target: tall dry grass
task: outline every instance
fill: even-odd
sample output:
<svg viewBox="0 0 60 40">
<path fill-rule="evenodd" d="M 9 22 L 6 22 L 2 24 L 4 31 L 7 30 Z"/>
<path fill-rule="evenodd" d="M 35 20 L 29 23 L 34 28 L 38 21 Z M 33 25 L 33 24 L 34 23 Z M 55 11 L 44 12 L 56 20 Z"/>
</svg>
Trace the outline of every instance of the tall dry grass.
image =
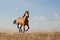
<svg viewBox="0 0 60 40">
<path fill-rule="evenodd" d="M 0 32 L 0 40 L 60 40 L 60 32 L 36 32 L 24 33 L 4 33 Z"/>
</svg>

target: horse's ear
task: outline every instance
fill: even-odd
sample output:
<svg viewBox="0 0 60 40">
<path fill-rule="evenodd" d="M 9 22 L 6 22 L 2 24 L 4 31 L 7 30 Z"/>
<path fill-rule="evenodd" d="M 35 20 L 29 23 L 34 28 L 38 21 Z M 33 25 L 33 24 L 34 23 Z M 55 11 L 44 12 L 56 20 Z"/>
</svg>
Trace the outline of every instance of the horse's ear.
<svg viewBox="0 0 60 40">
<path fill-rule="evenodd" d="M 29 11 L 24 12 L 27 13 L 29 13 Z"/>
</svg>

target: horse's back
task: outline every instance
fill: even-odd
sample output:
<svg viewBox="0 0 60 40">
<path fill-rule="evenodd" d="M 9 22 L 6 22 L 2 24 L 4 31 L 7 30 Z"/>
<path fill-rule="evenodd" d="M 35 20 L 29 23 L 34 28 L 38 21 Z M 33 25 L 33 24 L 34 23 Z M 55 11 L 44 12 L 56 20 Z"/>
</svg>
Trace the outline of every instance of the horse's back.
<svg viewBox="0 0 60 40">
<path fill-rule="evenodd" d="M 23 18 L 22 17 L 18 17 L 16 20 L 16 24 L 17 23 L 23 24 L 24 22 Z"/>
</svg>

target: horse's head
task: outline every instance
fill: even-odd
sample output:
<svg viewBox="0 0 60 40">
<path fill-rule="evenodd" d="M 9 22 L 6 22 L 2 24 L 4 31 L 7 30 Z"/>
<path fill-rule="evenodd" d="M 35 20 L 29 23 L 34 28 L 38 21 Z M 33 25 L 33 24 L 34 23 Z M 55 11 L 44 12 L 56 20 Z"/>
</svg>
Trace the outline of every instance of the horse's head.
<svg viewBox="0 0 60 40">
<path fill-rule="evenodd" d="M 26 11 L 24 15 L 27 17 L 29 17 L 29 11 Z"/>
</svg>

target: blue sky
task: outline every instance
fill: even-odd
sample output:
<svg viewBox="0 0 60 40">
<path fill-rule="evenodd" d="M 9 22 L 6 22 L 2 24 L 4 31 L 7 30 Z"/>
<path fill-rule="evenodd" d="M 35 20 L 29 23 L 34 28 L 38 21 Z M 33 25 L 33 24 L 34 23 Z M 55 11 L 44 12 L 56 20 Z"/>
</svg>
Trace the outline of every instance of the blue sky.
<svg viewBox="0 0 60 40">
<path fill-rule="evenodd" d="M 18 31 L 16 27 L 17 26 L 12 24 L 14 19 L 15 19 L 20 16 L 24 16 L 23 15 L 26 10 L 29 10 L 30 14 L 30 19 L 29 17 L 30 23 L 30 30 L 59 30 L 60 28 L 60 0 L 0 0 L 0 23 L 1 21 L 0 26 L 0 31 L 8 31 L 6 30 L 10 31 L 14 31 L 14 32 Z"/>
</svg>

